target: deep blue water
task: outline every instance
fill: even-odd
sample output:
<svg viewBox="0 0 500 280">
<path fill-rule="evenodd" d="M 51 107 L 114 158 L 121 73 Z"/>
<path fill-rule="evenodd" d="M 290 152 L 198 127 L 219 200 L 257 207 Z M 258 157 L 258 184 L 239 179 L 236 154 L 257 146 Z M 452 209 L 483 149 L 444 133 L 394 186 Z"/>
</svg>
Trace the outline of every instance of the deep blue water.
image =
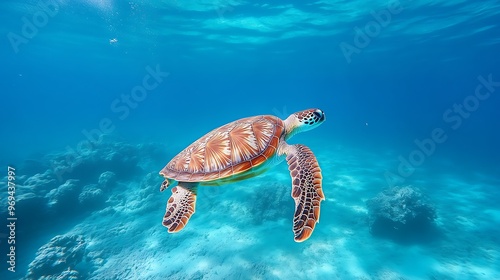
<svg viewBox="0 0 500 280">
<path fill-rule="evenodd" d="M 299 272 L 314 265 L 310 258 L 318 259 L 318 269 L 309 271 L 311 279 L 372 279 L 498 279 L 500 210 L 497 202 L 500 197 L 500 113 L 500 4 L 496 1 L 318 1 L 309 3 L 280 1 L 187 1 L 39 0 L 0 2 L 0 65 L 1 111 L 0 163 L 3 169 L 13 165 L 18 171 L 19 219 L 17 273 L 8 272 L 4 260 L 0 273 L 15 280 L 24 276 L 38 249 L 57 235 L 82 235 L 88 245 L 83 253 L 89 261 L 77 261 L 81 278 L 107 279 L 142 278 L 202 279 L 240 278 L 273 279 L 306 277 Z M 290 232 L 293 204 L 289 194 L 289 179 L 285 163 L 260 177 L 201 194 L 197 211 L 183 235 L 168 235 L 160 222 L 168 195 L 157 191 L 161 180 L 156 174 L 175 154 L 209 130 L 239 118 L 270 113 L 284 119 L 293 112 L 317 107 L 324 111 L 328 119 L 320 128 L 297 136 L 289 142 L 309 145 L 322 165 L 326 199 L 322 205 L 322 219 L 310 240 L 295 245 Z M 434 202 L 438 212 L 437 231 L 431 242 L 399 243 L 397 239 L 373 237 L 368 231 L 366 201 L 391 183 L 418 186 Z M 51 190 L 60 190 L 67 178 L 80 181 L 63 200 L 75 199 L 105 171 L 113 171 L 119 179 L 104 192 L 105 203 L 72 213 L 73 204 L 49 208 Z M 26 183 L 28 178 L 54 169 L 53 158 L 75 156 L 84 163 L 54 182 Z M 286 208 L 253 225 L 249 221 L 259 220 L 248 200 L 257 201 L 264 191 L 276 192 L 270 184 L 282 186 L 286 195 L 254 207 L 274 209 L 273 201 Z M 412 174 L 404 177 L 398 169 L 404 161 L 412 161 L 412 154 L 425 156 L 413 159 Z M 104 147 L 83 151 L 89 133 L 94 140 L 101 136 Z M 7 177 L 2 180 L 2 221 L 6 213 Z M 140 87 L 149 89 L 135 100 L 129 96 Z M 416 142 L 427 142 L 428 154 L 422 152 Z M 441 133 L 440 141 L 429 144 L 436 130 Z M 1 239 L 1 255 L 5 257 L 7 239 Z M 399 177 L 399 181 L 386 181 L 388 172 Z M 236 214 L 221 220 L 220 215 L 229 211 Z M 118 263 L 135 264 L 126 271 Z M 146 230 L 148 238 L 133 238 Z M 157 77 L 144 82 L 153 71 Z M 133 258 L 146 255 L 141 261 L 133 262 Z M 115 152 L 123 157 L 109 160 Z M 155 177 L 143 180 L 151 172 Z M 41 271 L 49 276 L 55 271 Z"/>
</svg>

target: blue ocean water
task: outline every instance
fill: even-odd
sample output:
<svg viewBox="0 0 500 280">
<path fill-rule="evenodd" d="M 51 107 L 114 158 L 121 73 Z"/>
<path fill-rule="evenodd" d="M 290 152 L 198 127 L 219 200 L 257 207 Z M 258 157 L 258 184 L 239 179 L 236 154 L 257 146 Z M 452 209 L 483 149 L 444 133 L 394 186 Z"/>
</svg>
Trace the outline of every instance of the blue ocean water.
<svg viewBox="0 0 500 280">
<path fill-rule="evenodd" d="M 0 231 L 1 279 L 158 279 L 500 279 L 500 205 L 500 148 L 500 55 L 500 4 L 496 1 L 449 0 L 328 1 L 205 1 L 28 0 L 0 2 L 1 107 L 0 174 L 1 221 L 9 226 L 8 166 L 15 168 L 15 231 L 3 225 Z M 309 145 L 321 165 L 326 200 L 322 202 L 320 222 L 307 242 L 295 243 L 291 229 L 294 210 L 288 169 L 285 162 L 259 177 L 220 187 L 200 188 L 196 212 L 184 230 L 170 235 L 161 223 L 170 191 L 158 192 L 162 178 L 157 174 L 175 154 L 210 130 L 242 117 L 269 114 L 285 119 L 289 114 L 309 108 L 321 108 L 326 114 L 326 122 L 314 130 L 295 136 L 288 143 Z M 370 221 L 378 216 L 366 204 L 382 191 L 395 186 L 414 186 L 428 201 L 437 216 L 425 228 L 420 223 L 404 229 L 388 222 L 376 233 Z M 405 211 L 414 203 L 396 198 L 391 211 Z M 15 272 L 9 271 L 11 255 L 11 245 L 15 245 Z"/>
</svg>

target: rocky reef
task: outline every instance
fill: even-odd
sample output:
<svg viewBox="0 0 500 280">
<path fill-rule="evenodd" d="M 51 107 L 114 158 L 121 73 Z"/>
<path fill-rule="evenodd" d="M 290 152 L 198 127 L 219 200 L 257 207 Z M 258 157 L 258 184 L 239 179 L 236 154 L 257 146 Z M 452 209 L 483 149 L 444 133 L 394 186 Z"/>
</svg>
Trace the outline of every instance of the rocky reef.
<svg viewBox="0 0 500 280">
<path fill-rule="evenodd" d="M 59 235 L 54 237 L 46 244 L 39 248 L 35 258 L 30 264 L 28 268 L 28 272 L 25 278 L 26 280 L 31 279 L 85 279 L 85 271 L 78 271 L 77 268 L 84 260 L 86 243 L 82 235 Z M 86 265 L 81 265 L 82 269 Z"/>
<path fill-rule="evenodd" d="M 409 237 L 421 237 L 427 234 L 429 229 L 433 227 L 434 221 L 437 217 L 435 208 L 430 202 L 429 198 L 422 193 L 419 189 L 412 186 L 408 186 L 400 187 L 396 186 L 382 191 L 373 198 L 366 202 L 369 214 L 369 222 L 370 232 L 375 235 L 388 237 L 393 239 L 397 239 Z"/>
</svg>

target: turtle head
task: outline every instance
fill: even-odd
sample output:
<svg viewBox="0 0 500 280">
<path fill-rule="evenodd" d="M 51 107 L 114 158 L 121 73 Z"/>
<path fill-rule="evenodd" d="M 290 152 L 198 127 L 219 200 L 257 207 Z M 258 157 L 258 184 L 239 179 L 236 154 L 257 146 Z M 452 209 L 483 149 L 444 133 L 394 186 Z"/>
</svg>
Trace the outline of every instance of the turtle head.
<svg viewBox="0 0 500 280">
<path fill-rule="evenodd" d="M 317 109 L 309 109 L 302 111 L 296 112 L 289 116 L 285 121 L 285 127 L 287 135 L 286 138 L 287 139 L 296 134 L 302 132 L 310 130 L 317 127 L 324 122 L 326 118 L 324 113 L 322 110 L 315 108 Z"/>
</svg>

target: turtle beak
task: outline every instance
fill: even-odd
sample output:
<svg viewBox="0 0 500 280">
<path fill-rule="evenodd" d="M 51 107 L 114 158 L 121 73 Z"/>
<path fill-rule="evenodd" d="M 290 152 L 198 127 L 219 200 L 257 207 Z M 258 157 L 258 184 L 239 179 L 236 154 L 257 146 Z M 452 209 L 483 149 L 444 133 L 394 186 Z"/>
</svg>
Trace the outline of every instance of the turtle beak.
<svg viewBox="0 0 500 280">
<path fill-rule="evenodd" d="M 318 109 L 317 109 L 313 112 L 314 114 L 318 119 L 318 122 L 322 122 L 325 121 L 326 118 L 324 112 L 322 110 Z"/>
</svg>

